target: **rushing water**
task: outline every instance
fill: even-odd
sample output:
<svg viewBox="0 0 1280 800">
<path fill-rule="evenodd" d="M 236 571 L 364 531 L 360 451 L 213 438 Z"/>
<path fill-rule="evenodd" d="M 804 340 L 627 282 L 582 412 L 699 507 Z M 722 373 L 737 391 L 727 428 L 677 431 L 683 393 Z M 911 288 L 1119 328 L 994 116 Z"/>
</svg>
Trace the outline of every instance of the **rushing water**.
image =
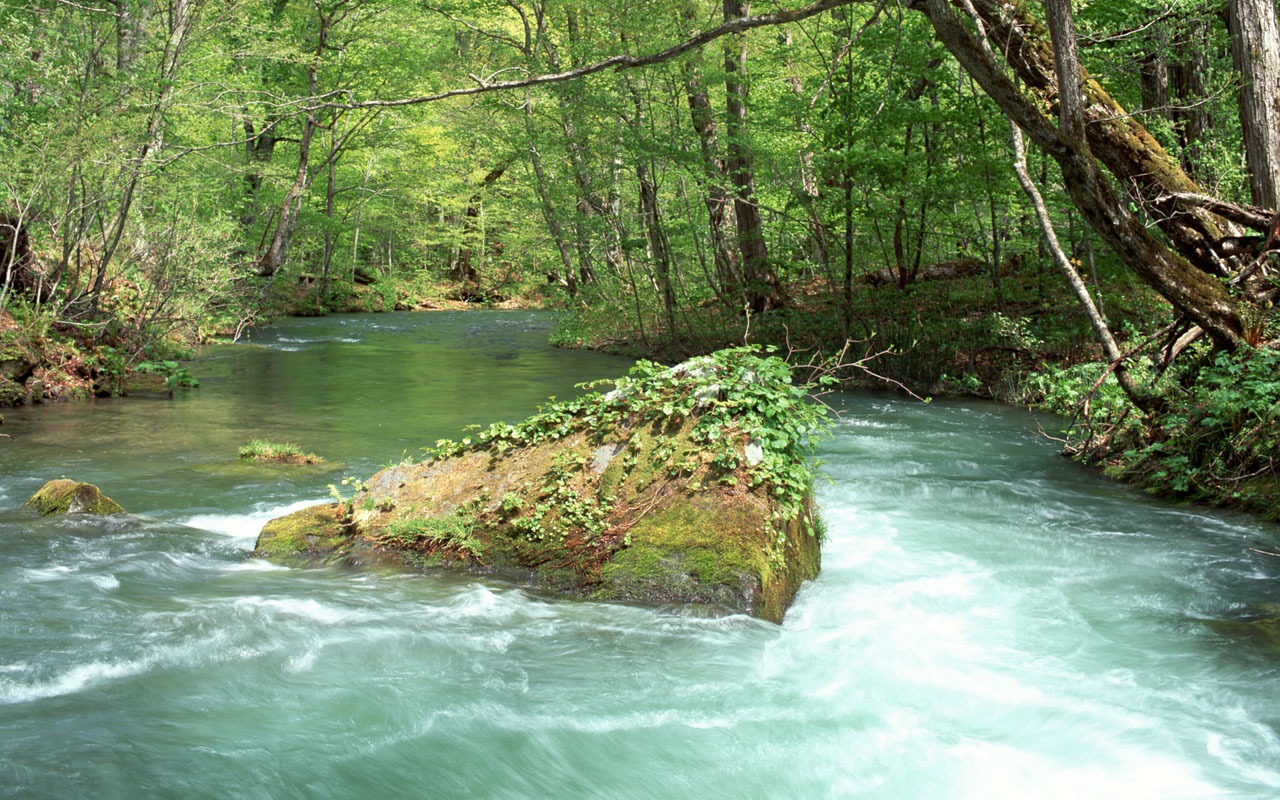
<svg viewBox="0 0 1280 800">
<path fill-rule="evenodd" d="M 821 453 L 831 482 L 818 487 L 830 528 L 821 577 L 804 588 L 782 626 L 672 607 L 646 608 L 548 599 L 510 585 L 457 576 L 277 568 L 245 557 L 263 520 L 324 497 L 343 475 L 363 476 L 469 424 L 523 417 L 549 395 L 567 396 L 579 381 L 622 374 L 625 361 L 546 347 L 547 317 L 497 312 L 299 319 L 256 334 L 252 343 L 214 348 L 195 367 L 203 387 L 177 396 L 12 410 L 0 440 L 0 679 L 0 795 L 27 797 L 556 797 L 1191 798 L 1280 796 L 1280 695 L 1274 654 L 1215 634 L 1201 620 L 1236 615 L 1275 598 L 1280 560 L 1250 549 L 1275 550 L 1274 529 L 1245 519 L 1156 503 L 1062 461 L 1023 411 L 986 405 L 851 395 L 836 398 L 843 417 Z M 94 482 L 140 517 L 42 521 L 14 509 L 46 479 L 63 476 Z M 338 463 L 328 468 L 285 469 L 237 464 L 235 450 L 252 436 L 293 441 Z"/>
</svg>

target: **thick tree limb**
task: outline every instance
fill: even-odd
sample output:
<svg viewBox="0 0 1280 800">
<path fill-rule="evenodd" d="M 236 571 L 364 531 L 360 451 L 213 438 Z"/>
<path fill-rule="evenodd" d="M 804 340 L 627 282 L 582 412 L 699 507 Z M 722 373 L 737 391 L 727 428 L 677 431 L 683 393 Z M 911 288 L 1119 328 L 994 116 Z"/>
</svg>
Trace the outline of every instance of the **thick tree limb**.
<svg viewBox="0 0 1280 800">
<path fill-rule="evenodd" d="M 1202 209 L 1242 226 L 1252 229 L 1265 234 L 1271 229 L 1274 216 L 1272 212 L 1257 206 L 1230 202 L 1204 194 L 1189 192 L 1172 192 L 1157 199 L 1161 201 L 1169 201 L 1180 207 Z"/>
<path fill-rule="evenodd" d="M 348 103 L 326 102 L 307 110 L 313 111 L 322 108 L 339 108 L 346 109 L 413 106 L 457 97 L 477 95 L 494 91 L 521 89 L 570 81 L 609 70 L 638 68 L 663 63 L 728 35 L 744 33 L 753 29 L 798 22 L 840 7 L 866 2 L 869 0 L 817 0 L 808 6 L 753 16 L 745 16 L 728 21 L 692 36 L 664 50 L 640 56 L 620 54 L 596 62 L 560 72 L 530 76 L 522 79 L 505 81 L 493 81 L 472 76 L 477 85 L 452 89 L 432 94 L 398 99 L 353 101 Z"/>
<path fill-rule="evenodd" d="M 1179 310 L 1205 329 L 1221 347 L 1234 348 L 1240 341 L 1241 324 L 1238 307 L 1223 284 L 1159 241 L 1116 194 L 1101 168 L 1100 161 L 1121 178 L 1129 175 L 1108 161 L 1105 153 L 1132 148 L 1138 152 L 1149 138 L 1157 154 L 1163 152 L 1141 125 L 1135 135 L 1124 121 L 1122 130 L 1087 119 L 1088 144 L 1063 135 L 1035 100 L 1014 83 L 1003 67 L 1007 64 L 1046 88 L 1057 85 L 1047 34 L 1033 41 L 1022 38 L 1023 28 L 1009 24 L 1014 11 L 1025 11 L 1018 0 L 914 0 L 910 6 L 922 10 L 943 44 L 1002 111 L 1059 164 L 1067 191 L 1082 215 L 1124 262 Z M 974 16 L 1001 53 L 1002 64 L 989 44 L 954 12 L 953 3 Z M 1086 91 L 1090 118 L 1098 101 L 1106 94 L 1090 79 Z M 1173 161 L 1163 166 L 1181 176 L 1188 192 L 1198 189 Z M 1126 155 L 1136 163 L 1148 160 L 1150 153 L 1134 152 Z M 1001 37 L 1001 31 L 1018 33 L 1013 43 Z M 1038 56 L 1029 60 L 1027 49 L 1036 49 Z M 1016 54 L 1005 47 L 1024 48 Z"/>
</svg>

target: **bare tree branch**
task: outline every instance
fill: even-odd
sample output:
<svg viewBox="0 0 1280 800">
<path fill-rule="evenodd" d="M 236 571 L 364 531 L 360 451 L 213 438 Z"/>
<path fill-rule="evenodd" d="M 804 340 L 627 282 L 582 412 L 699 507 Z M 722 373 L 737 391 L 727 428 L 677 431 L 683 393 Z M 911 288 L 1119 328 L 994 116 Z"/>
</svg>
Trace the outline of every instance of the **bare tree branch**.
<svg viewBox="0 0 1280 800">
<path fill-rule="evenodd" d="M 861 3 L 868 0 L 817 0 L 808 6 L 754 16 L 749 15 L 728 21 L 695 35 L 664 50 L 641 56 L 622 54 L 566 71 L 531 76 L 523 79 L 508 81 L 488 81 L 476 78 L 478 85 L 453 89 L 433 94 L 389 100 L 377 99 L 344 103 L 326 102 L 307 109 L 312 111 L 324 108 L 337 108 L 346 109 L 413 106 L 463 96 L 470 96 L 495 91 L 519 89 L 570 81 L 609 70 L 638 68 L 663 63 L 725 36 L 747 32 L 753 29 L 797 22 L 840 7 Z"/>
</svg>

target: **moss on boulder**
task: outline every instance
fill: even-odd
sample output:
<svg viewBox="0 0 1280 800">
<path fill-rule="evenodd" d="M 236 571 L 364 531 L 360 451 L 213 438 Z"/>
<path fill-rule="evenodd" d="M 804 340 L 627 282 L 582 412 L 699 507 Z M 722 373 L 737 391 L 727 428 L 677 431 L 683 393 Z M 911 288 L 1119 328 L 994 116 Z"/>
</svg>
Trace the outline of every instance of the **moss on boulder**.
<svg viewBox="0 0 1280 800">
<path fill-rule="evenodd" d="M 348 558 L 352 543 L 351 532 L 344 525 L 344 512 L 336 503 L 308 507 L 268 522 L 259 534 L 253 555 L 279 563 L 294 566 L 314 566 L 344 561 Z"/>
<path fill-rule="evenodd" d="M 124 513 L 124 508 L 103 494 L 97 486 L 65 479 L 58 479 L 47 482 L 23 506 L 32 509 L 42 516 L 77 514 L 106 515 Z"/>
<path fill-rule="evenodd" d="M 802 583 L 818 574 L 820 556 L 818 526 L 811 495 L 812 474 L 806 462 L 809 435 L 823 414 L 805 399 L 806 387 L 793 385 L 785 362 L 740 348 L 667 368 L 642 362 L 610 392 L 552 405 L 516 426 L 498 423 L 466 440 L 438 444 L 435 457 L 423 463 L 393 466 L 374 475 L 348 504 L 311 508 L 268 523 L 259 539 L 256 554 L 284 563 L 362 562 L 377 554 L 383 561 L 416 567 L 455 567 L 513 576 L 542 588 L 579 597 L 649 603 L 700 603 L 779 622 Z"/>
</svg>

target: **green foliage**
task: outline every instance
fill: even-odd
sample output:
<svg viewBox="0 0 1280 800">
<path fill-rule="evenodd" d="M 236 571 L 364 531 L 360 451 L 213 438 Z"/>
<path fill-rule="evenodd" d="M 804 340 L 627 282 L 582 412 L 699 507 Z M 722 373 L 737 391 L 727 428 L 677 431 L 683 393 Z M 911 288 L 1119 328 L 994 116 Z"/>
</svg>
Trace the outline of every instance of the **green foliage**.
<svg viewBox="0 0 1280 800">
<path fill-rule="evenodd" d="M 135 371 L 160 375 L 164 380 L 171 396 L 176 388 L 198 388 L 200 382 L 190 374 L 189 370 L 176 361 L 171 360 L 143 361 L 135 366 Z"/>
<path fill-rule="evenodd" d="M 1070 366 L 1050 366 L 1026 376 L 1021 384 L 1022 400 L 1044 410 L 1069 417 L 1078 422 L 1086 403 L 1089 407 L 1089 418 L 1093 420 L 1118 421 L 1133 408 L 1112 373 L 1108 371 L 1104 378 L 1105 365 L 1095 362 L 1087 362 Z M 1135 368 L 1140 380 L 1145 372 L 1139 363 Z"/>
<path fill-rule="evenodd" d="M 529 512 L 512 519 L 512 528 L 532 541 L 564 540 L 571 534 L 580 535 L 586 542 L 592 542 L 606 531 L 614 504 L 590 494 L 584 494 L 581 476 L 583 465 L 561 457 L 547 472 L 537 493 L 537 501 Z M 518 497 L 507 495 L 503 500 L 502 510 L 507 514 L 520 513 L 525 503 Z"/>
<path fill-rule="evenodd" d="M 323 462 L 322 458 L 314 454 L 305 452 L 299 448 L 296 444 L 275 442 L 265 440 L 253 439 L 239 449 L 239 457 L 243 460 L 249 460 L 282 463 L 303 464 L 318 464 Z M 348 483 L 345 478 L 343 484 Z"/>
<path fill-rule="evenodd" d="M 461 509 L 451 514 L 434 517 L 407 517 L 394 520 L 383 530 L 378 539 L 382 543 L 399 547 L 434 550 L 444 548 L 473 559 L 478 559 L 482 552 L 481 544 L 476 538 L 476 517 L 473 509 Z"/>
<path fill-rule="evenodd" d="M 794 384 L 790 366 L 766 348 L 739 347 L 696 358 L 672 369 L 646 360 L 638 363 L 606 393 L 591 392 L 573 400 L 554 402 L 515 426 L 499 421 L 459 441 L 441 440 L 428 452 L 436 458 L 455 456 L 472 449 L 491 449 L 495 452 L 557 440 L 577 431 L 598 431 L 626 422 L 631 426 L 680 424 L 687 419 L 694 420 L 690 435 L 693 442 L 713 449 L 712 466 L 726 474 L 741 466 L 740 447 L 759 448 L 759 459 L 749 470 L 753 485 L 772 484 L 782 519 L 791 520 L 800 514 L 813 482 L 811 456 L 815 438 L 826 433 L 830 426 L 825 406 L 810 400 L 810 394 L 834 382 L 825 377 L 812 384 Z M 570 484 L 573 472 L 582 466 L 559 464 L 552 469 L 543 492 L 545 502 L 516 521 L 523 530 L 542 533 L 544 516 L 554 507 L 592 532 L 608 512 L 595 499 L 578 497 Z M 675 454 L 674 443 L 659 435 L 650 458 L 656 464 L 666 464 Z"/>
<path fill-rule="evenodd" d="M 1011 318 L 1000 312 L 996 312 L 988 316 L 988 321 L 997 339 L 1005 342 L 1010 346 L 1034 352 L 1040 349 L 1043 345 L 1043 341 L 1032 332 L 1030 320 L 1025 317 Z"/>
<path fill-rule="evenodd" d="M 1130 430 L 1130 445 L 1114 468 L 1116 474 L 1137 480 L 1154 491 L 1194 500 L 1254 501 L 1247 495 L 1250 480 L 1265 479 L 1264 493 L 1273 493 L 1277 465 L 1280 461 L 1280 363 L 1280 351 L 1268 348 L 1216 354 L 1184 391 L 1171 395 L 1169 409 L 1140 429 Z M 1274 516 L 1277 512 L 1272 499 L 1267 513 Z"/>
<path fill-rule="evenodd" d="M 507 492 L 502 498 L 500 504 L 500 509 L 503 514 L 512 515 L 519 513 L 524 507 L 525 503 L 523 499 L 520 495 L 513 492 Z"/>
<path fill-rule="evenodd" d="M 367 485 L 363 480 L 353 476 L 346 476 L 341 479 L 340 483 L 343 487 L 348 486 L 352 487 L 353 495 L 366 491 Z M 350 504 L 350 499 L 344 496 L 342 492 L 337 485 L 329 484 L 328 487 L 330 496 L 340 505 L 346 504 Z"/>
<path fill-rule="evenodd" d="M 429 12 L 412 3 L 206 3 L 177 54 L 167 47 L 175 14 L 139 14 L 135 42 L 89 5 L 44 2 L 1 7 L 0 165 L 3 214 L 21 217 L 31 240 L 32 272 L 54 291 L 33 307 L 18 288 L 0 287 L 0 304 L 16 321 L 0 333 L 2 352 L 45 367 L 36 380 L 47 394 L 117 393 L 130 367 L 162 376 L 170 390 L 197 385 L 176 351 L 216 332 L 233 334 L 281 310 L 385 310 L 451 298 L 484 305 L 509 298 L 566 307 L 553 339 L 670 360 L 739 343 L 768 341 L 839 350 L 851 336 L 873 337 L 892 353 L 892 376 L 924 394 L 938 387 L 1009 397 L 1014 375 L 1082 357 L 1083 324 L 1043 263 L 1031 264 L 1041 236 L 1009 171 L 1005 119 L 939 45 L 924 16 L 869 4 L 848 5 L 781 34 L 750 37 L 748 124 L 729 117 L 720 46 L 642 70 L 604 74 L 586 82 L 369 112 L 330 108 L 311 94 L 361 100 L 428 93 L 473 82 L 470 76 L 550 73 L 612 55 L 657 52 L 722 15 L 719 3 L 658 1 L 643 15 L 624 4 L 571 4 L 540 17 L 526 42 L 517 5 L 460 1 Z M 1227 32 L 1214 8 L 1196 0 L 1078 3 L 1076 18 L 1091 72 L 1144 122 L 1207 190 L 1227 198 L 1247 194 Z M 734 356 L 720 354 L 712 378 L 670 375 L 646 361 L 620 386 L 652 421 L 701 415 L 694 432 L 725 480 L 738 480 L 747 444 L 762 448 L 751 479 L 776 483 L 788 514 L 803 493 L 811 410 L 804 386 L 765 391 L 779 376 L 747 381 Z M 712 225 L 718 194 L 734 182 L 724 166 L 730 140 L 748 153 L 772 271 L 790 285 L 788 307 L 744 315 L 741 276 L 721 274 L 713 242 L 733 231 Z M 1227 413 L 1223 410 L 1172 413 L 1128 461 L 1190 493 L 1230 464 L 1204 465 L 1196 454 L 1228 429 L 1253 427 Z M 442 455 L 480 445 L 503 451 L 619 420 L 621 405 L 601 397 L 548 406 L 519 427 L 499 423 L 437 448 Z M 1088 399 L 1093 421 L 1120 422 L 1128 406 L 1110 377 L 1095 389 L 1093 367 L 1048 368 L 1022 382 L 1022 394 L 1066 413 Z M 1138 319 L 1135 341 L 1169 317 L 1118 271 L 1115 254 L 1089 247 L 1089 277 L 1111 316 Z M 1215 363 L 1175 401 L 1210 408 L 1227 397 L 1249 408 L 1254 369 Z M 307 167 L 289 261 L 270 281 L 253 274 L 300 167 Z M 1195 52 L 1205 91 L 1152 108 L 1135 65 L 1192 67 Z M 1087 239 L 1051 160 L 1033 152 L 1032 165 L 1062 237 L 1079 253 Z M 967 280 L 924 280 L 929 265 L 960 259 L 979 265 Z M 702 141 L 690 123 L 690 101 L 701 88 L 715 136 Z M 303 116 L 286 109 L 314 108 L 310 164 L 301 164 Z M 691 465 L 659 444 L 653 457 L 682 472 Z M 1 399 L 19 402 L 32 387 L 7 379 Z M 644 182 L 655 193 L 652 216 L 635 201 Z M 478 274 L 463 281 L 454 274 L 465 252 Z M 1155 469 L 1160 445 L 1173 467 Z"/>
</svg>

